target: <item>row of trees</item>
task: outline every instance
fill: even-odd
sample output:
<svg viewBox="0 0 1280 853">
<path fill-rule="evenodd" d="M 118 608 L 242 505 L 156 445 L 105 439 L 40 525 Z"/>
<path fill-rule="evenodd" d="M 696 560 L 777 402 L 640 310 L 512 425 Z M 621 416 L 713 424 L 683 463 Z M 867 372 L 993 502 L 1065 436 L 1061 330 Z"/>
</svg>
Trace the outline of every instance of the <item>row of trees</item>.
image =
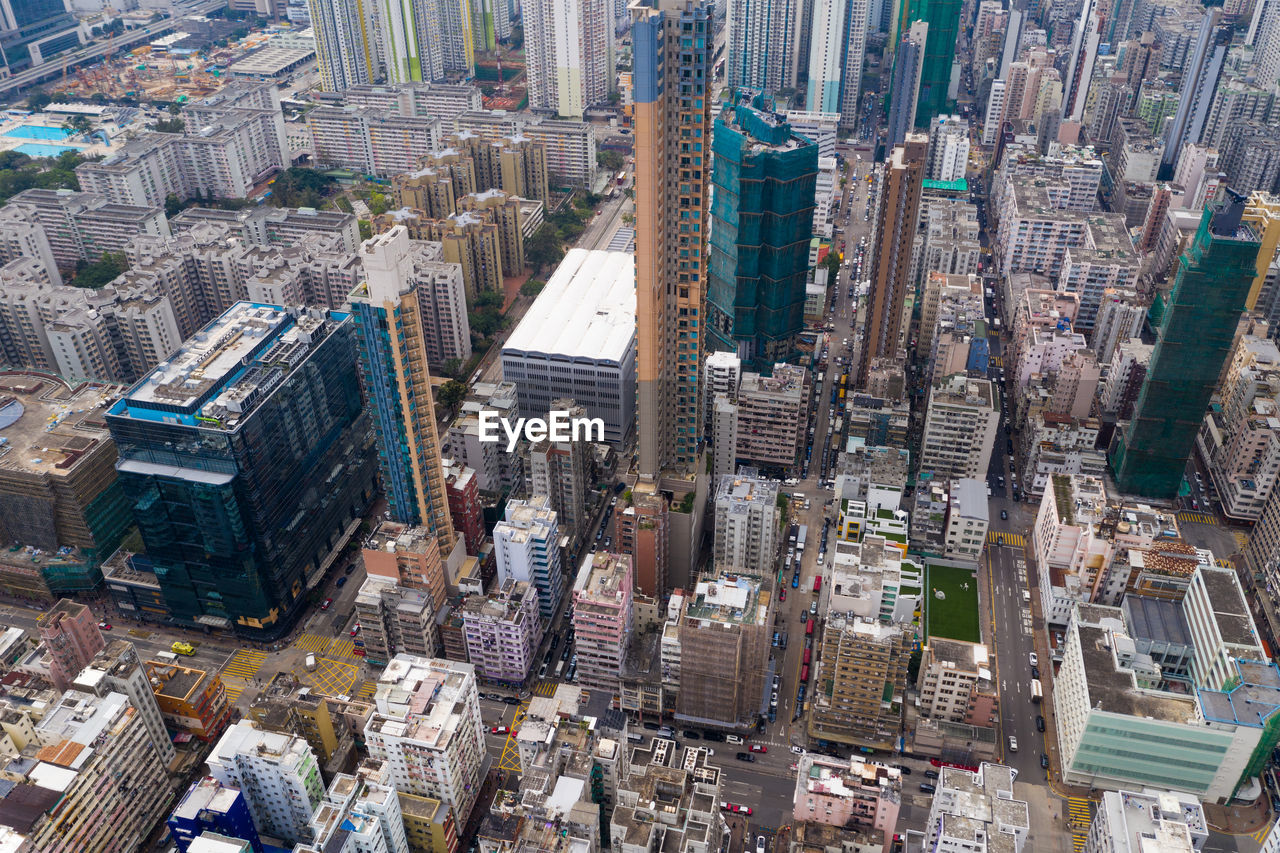
<svg viewBox="0 0 1280 853">
<path fill-rule="evenodd" d="M 553 267 L 563 258 L 567 246 L 575 242 L 585 229 L 587 223 L 604 197 L 591 193 L 575 195 L 574 202 L 549 215 L 525 246 L 526 259 L 532 267 L 535 275 L 548 268 Z"/>
<path fill-rule="evenodd" d="M 0 155 L 0 203 L 4 203 L 15 194 L 31 188 L 80 190 L 80 185 L 73 169 L 85 160 L 77 152 L 67 151 L 55 158 L 33 158 L 15 151 L 2 151 Z"/>
</svg>

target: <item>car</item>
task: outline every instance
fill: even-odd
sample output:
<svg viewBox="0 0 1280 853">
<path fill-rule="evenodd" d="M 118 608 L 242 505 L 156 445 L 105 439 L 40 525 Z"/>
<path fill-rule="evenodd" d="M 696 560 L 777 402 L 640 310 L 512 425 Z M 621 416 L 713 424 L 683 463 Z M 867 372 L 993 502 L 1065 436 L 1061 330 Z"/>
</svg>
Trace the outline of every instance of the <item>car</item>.
<svg viewBox="0 0 1280 853">
<path fill-rule="evenodd" d="M 766 838 L 762 835 L 758 835 L 756 841 L 756 853 L 765 853 L 766 849 Z"/>
<path fill-rule="evenodd" d="M 364 657 L 366 654 L 366 650 L 362 647 L 357 647 L 353 649 L 353 654 L 357 656 Z"/>
<path fill-rule="evenodd" d="M 685 729 L 687 730 L 682 730 L 682 734 L 686 739 L 693 740 L 698 740 L 702 738 L 699 732 L 693 730 Z"/>
<path fill-rule="evenodd" d="M 1001 510 L 1000 515 L 1001 519 L 1003 520 L 1007 520 L 1008 516 L 1008 514 L 1006 510 Z"/>
<path fill-rule="evenodd" d="M 1049 759 L 1047 754 L 1041 753 L 1040 758 L 1040 766 L 1044 769 L 1048 769 L 1050 765 L 1049 764 Z"/>
<path fill-rule="evenodd" d="M 817 600 L 811 602 L 809 609 L 809 613 L 811 617 L 816 616 L 817 612 Z"/>
<path fill-rule="evenodd" d="M 320 606 L 320 610 L 326 611 L 332 606 L 333 600 L 332 598 L 326 598 Z"/>
<path fill-rule="evenodd" d="M 338 578 L 335 583 L 335 588 L 341 588 L 345 585 L 347 581 L 347 577 L 345 575 Z"/>
<path fill-rule="evenodd" d="M 510 733 L 510 728 L 504 725 L 492 726 L 489 732 L 494 735 L 504 735 Z"/>
<path fill-rule="evenodd" d="M 351 575 L 354 571 L 356 567 L 355 563 L 350 563 L 345 567 L 344 572 L 345 575 Z"/>
<path fill-rule="evenodd" d="M 933 784 L 927 783 L 921 783 L 919 786 L 919 790 L 925 793 L 931 794 L 936 792 L 936 788 Z"/>
<path fill-rule="evenodd" d="M 1029 661 L 1030 665 L 1034 667 L 1038 665 L 1038 656 L 1036 652 L 1030 652 L 1029 655 Z"/>
<path fill-rule="evenodd" d="M 939 772 L 935 770 L 931 769 L 926 769 L 923 774 L 926 778 L 933 779 L 939 779 Z"/>
<path fill-rule="evenodd" d="M 755 755 L 749 752 L 739 752 L 735 754 L 737 760 L 747 762 L 755 762 L 756 759 Z"/>
<path fill-rule="evenodd" d="M 1040 672 L 1038 666 L 1031 666 L 1031 676 L 1034 680 L 1040 678 Z"/>
<path fill-rule="evenodd" d="M 752 744 L 748 746 L 749 751 L 755 753 L 767 753 L 768 751 L 767 746 L 759 744 Z"/>
<path fill-rule="evenodd" d="M 910 775 L 914 772 L 912 770 L 909 766 L 903 765 L 892 765 L 897 769 L 904 775 Z"/>
<path fill-rule="evenodd" d="M 781 589 L 779 598 L 780 602 L 785 602 L 786 598 L 786 589 Z"/>
<path fill-rule="evenodd" d="M 1037 715 L 1036 720 L 1036 725 L 1037 731 L 1042 733 L 1045 732 L 1046 728 L 1044 717 L 1041 715 Z"/>
<path fill-rule="evenodd" d="M 98 624 L 98 628 L 103 631 L 111 631 L 113 627 L 110 623 L 101 620 Z"/>
<path fill-rule="evenodd" d="M 705 731 L 702 735 L 705 740 L 715 742 L 724 742 L 726 738 L 724 734 L 720 732 L 710 731 Z"/>
<path fill-rule="evenodd" d="M 360 623 L 355 623 L 352 627 L 349 632 L 350 637 L 354 637 L 358 635 L 361 629 Z"/>
<path fill-rule="evenodd" d="M 804 748 L 797 745 L 792 745 L 790 748 L 790 752 L 794 754 L 801 755 L 805 754 Z"/>
<path fill-rule="evenodd" d="M 192 644 L 182 641 L 175 641 L 171 644 L 170 651 L 174 653 L 185 656 L 193 656 L 196 652 Z"/>
<path fill-rule="evenodd" d="M 1018 743 L 1016 737 L 1012 736 L 1008 736 L 1008 747 L 1010 752 L 1018 752 Z"/>
<path fill-rule="evenodd" d="M 481 695 L 484 698 L 493 701 L 502 701 L 502 694 L 494 693 L 486 693 Z"/>
</svg>

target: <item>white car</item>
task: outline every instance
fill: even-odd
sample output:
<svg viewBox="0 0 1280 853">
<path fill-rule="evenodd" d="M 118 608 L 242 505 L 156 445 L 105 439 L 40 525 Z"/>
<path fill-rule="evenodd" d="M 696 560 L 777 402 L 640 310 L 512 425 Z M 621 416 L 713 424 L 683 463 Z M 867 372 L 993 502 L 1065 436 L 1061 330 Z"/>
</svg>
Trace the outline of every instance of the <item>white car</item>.
<svg viewBox="0 0 1280 853">
<path fill-rule="evenodd" d="M 1008 741 L 1009 751 L 1014 752 L 1018 752 L 1018 745 L 1016 737 L 1012 736 L 1009 736 Z"/>
<path fill-rule="evenodd" d="M 1038 666 L 1038 655 L 1034 652 L 1029 653 L 1029 661 L 1031 666 Z"/>
<path fill-rule="evenodd" d="M 793 744 L 790 748 L 790 752 L 794 754 L 801 755 L 805 754 L 805 750 L 801 747 Z"/>
</svg>

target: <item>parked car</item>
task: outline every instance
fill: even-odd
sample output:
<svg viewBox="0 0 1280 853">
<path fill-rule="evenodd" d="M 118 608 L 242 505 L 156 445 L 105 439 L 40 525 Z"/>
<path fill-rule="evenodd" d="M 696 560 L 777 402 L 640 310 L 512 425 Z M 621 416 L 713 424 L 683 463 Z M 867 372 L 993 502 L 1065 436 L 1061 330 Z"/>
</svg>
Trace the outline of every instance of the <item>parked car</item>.
<svg viewBox="0 0 1280 853">
<path fill-rule="evenodd" d="M 1046 729 L 1045 721 L 1042 715 L 1037 715 L 1036 719 L 1036 723 L 1037 731 L 1043 733 Z"/>
<path fill-rule="evenodd" d="M 931 769 L 927 769 L 923 772 L 925 777 L 931 779 L 938 779 L 939 775 L 938 771 Z"/>
<path fill-rule="evenodd" d="M 748 752 L 738 752 L 736 755 L 737 760 L 747 762 L 756 762 L 756 756 Z"/>
<path fill-rule="evenodd" d="M 332 598 L 325 598 L 320 607 L 320 610 L 327 611 L 331 607 L 332 603 Z"/>
<path fill-rule="evenodd" d="M 921 783 L 919 786 L 920 791 L 926 793 L 931 794 L 936 792 L 936 788 L 933 784 L 927 783 Z"/>
<path fill-rule="evenodd" d="M 1041 753 L 1040 758 L 1040 766 L 1044 769 L 1048 769 L 1050 765 L 1049 764 L 1049 759 L 1047 754 Z"/>
</svg>

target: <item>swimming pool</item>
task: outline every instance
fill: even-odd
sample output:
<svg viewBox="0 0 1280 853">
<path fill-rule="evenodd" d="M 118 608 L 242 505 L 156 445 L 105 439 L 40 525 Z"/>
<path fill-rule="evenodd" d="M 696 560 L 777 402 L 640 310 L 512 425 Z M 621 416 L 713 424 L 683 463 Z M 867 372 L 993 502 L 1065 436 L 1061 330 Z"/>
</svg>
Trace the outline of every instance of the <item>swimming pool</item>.
<svg viewBox="0 0 1280 853">
<path fill-rule="evenodd" d="M 81 150 L 74 146 L 56 145 L 41 143 L 25 143 L 15 147 L 13 150 L 31 157 L 40 157 L 55 158 L 67 151 L 76 151 Z"/>
<path fill-rule="evenodd" d="M 55 141 L 63 141 L 72 134 L 60 127 L 54 127 L 31 125 L 20 125 L 5 132 L 5 136 L 14 138 Z"/>
</svg>

